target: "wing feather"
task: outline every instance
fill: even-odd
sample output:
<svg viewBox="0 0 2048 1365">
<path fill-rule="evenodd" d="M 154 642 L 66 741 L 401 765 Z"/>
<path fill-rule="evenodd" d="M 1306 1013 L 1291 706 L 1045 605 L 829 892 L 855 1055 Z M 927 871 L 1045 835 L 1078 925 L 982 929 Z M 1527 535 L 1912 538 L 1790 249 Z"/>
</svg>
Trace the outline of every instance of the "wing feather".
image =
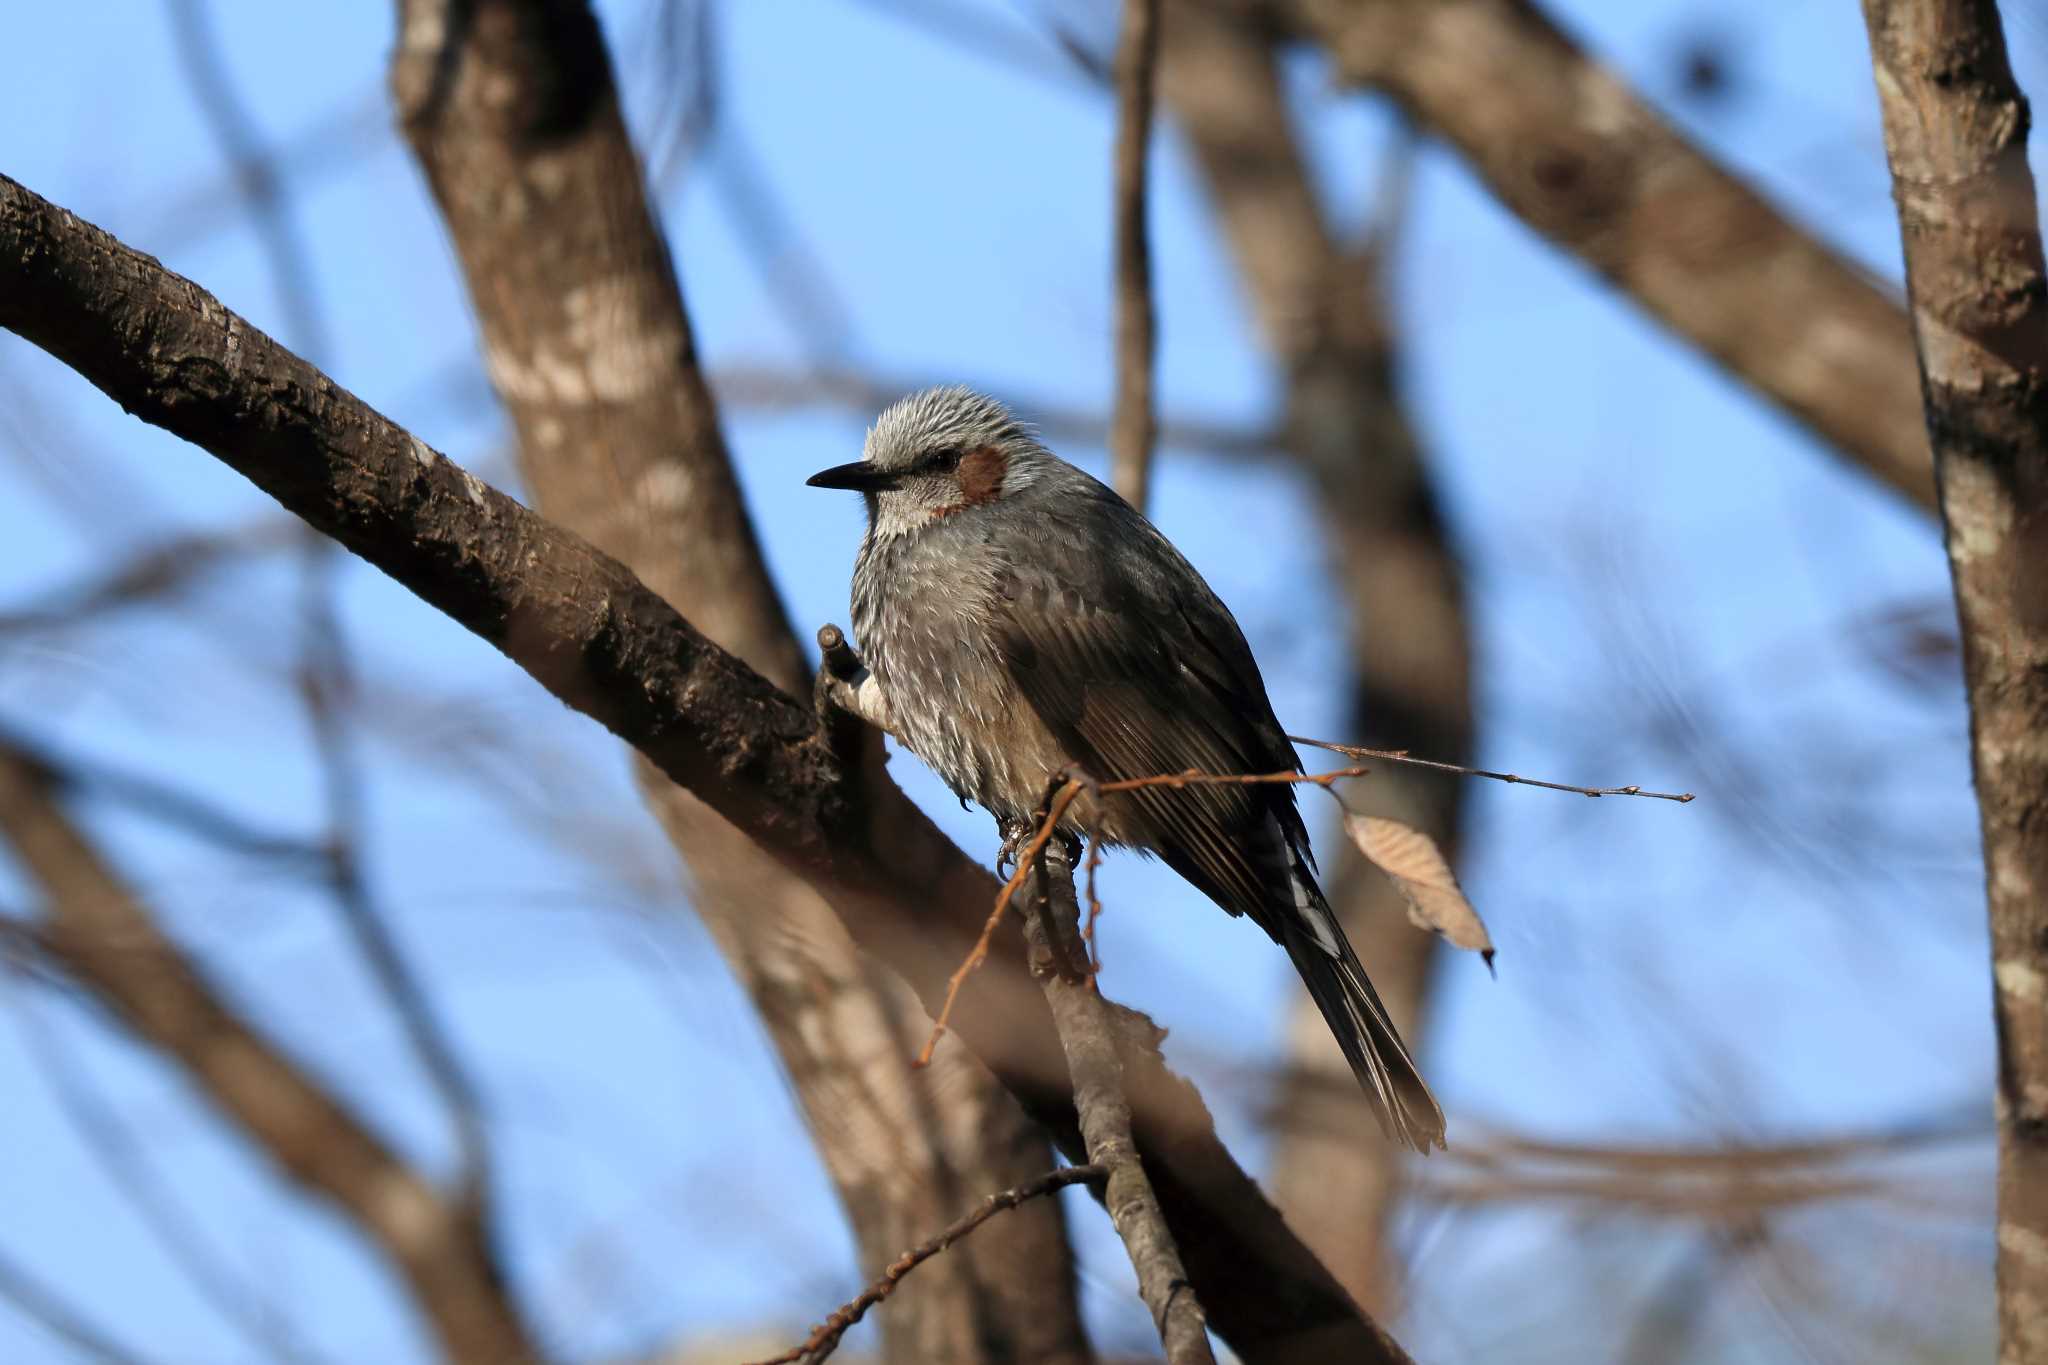
<svg viewBox="0 0 2048 1365">
<path fill-rule="evenodd" d="M 1230 614 L 1163 539 L 1133 515 L 1131 533 L 1150 539 L 1154 569 L 1162 552 L 1174 572 L 1155 574 L 1129 556 L 1081 553 L 1016 560 L 998 577 L 993 622 L 998 652 L 1023 695 L 1069 756 L 1104 781 L 1197 769 L 1218 774 L 1293 770 L 1298 763 L 1274 717 L 1252 655 Z M 1287 848 L 1308 844 L 1290 786 L 1203 786 L 1147 789 L 1114 797 L 1135 807 L 1151 845 L 1169 865 L 1234 914 L 1249 914 L 1271 932 L 1290 901 Z"/>
</svg>

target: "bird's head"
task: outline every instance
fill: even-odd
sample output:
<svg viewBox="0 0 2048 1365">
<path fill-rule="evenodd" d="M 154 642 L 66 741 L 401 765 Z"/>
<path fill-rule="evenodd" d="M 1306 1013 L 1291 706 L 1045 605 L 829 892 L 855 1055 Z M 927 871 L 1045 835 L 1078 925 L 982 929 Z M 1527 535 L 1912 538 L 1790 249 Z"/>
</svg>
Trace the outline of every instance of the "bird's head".
<svg viewBox="0 0 2048 1365">
<path fill-rule="evenodd" d="M 821 471 L 806 481 L 810 486 L 858 490 L 866 500 L 872 534 L 883 537 L 912 533 L 943 519 L 992 505 L 1020 491 L 1056 462 L 1024 424 L 996 400 L 955 385 L 911 394 L 883 411 L 867 435 L 863 460 Z"/>
</svg>

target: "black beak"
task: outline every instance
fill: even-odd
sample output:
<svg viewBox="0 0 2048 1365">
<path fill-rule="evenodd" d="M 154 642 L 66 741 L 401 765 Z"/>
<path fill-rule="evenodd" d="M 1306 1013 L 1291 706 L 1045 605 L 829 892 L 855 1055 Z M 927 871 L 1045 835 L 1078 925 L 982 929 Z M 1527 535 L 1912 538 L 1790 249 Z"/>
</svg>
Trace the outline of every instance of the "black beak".
<svg viewBox="0 0 2048 1365">
<path fill-rule="evenodd" d="M 872 493 L 895 487 L 899 480 L 896 472 L 880 470 L 866 461 L 858 461 L 829 468 L 813 475 L 806 480 L 806 486 Z"/>
</svg>

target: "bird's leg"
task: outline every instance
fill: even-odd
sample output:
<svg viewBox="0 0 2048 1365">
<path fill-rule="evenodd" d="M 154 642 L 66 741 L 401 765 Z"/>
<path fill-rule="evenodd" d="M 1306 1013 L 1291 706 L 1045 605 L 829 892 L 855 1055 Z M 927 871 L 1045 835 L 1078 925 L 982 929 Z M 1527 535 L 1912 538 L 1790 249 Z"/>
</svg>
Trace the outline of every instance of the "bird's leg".
<svg viewBox="0 0 2048 1365">
<path fill-rule="evenodd" d="M 1023 848 L 1035 835 L 1037 823 L 1022 821 L 1004 821 L 999 824 L 1002 834 L 1002 842 L 997 856 L 995 869 L 997 876 L 1006 880 L 1011 876 Z"/>
<path fill-rule="evenodd" d="M 1032 935 L 1031 970 L 1039 977 L 1054 974 L 1070 980 L 1091 980 L 1087 950 L 1077 942 L 1078 925 L 1064 927 L 1054 913 L 1055 881 L 1063 883 L 1067 903 L 1073 900 L 1072 882 L 1085 845 L 1081 833 L 1062 827 L 1046 828 L 1057 807 L 1064 818 L 1078 795 L 1068 789 L 1075 787 L 1092 798 L 1091 831 L 1098 822 L 1102 794 L 1100 782 L 1081 764 L 1071 761 L 1051 774 L 1043 797 L 1029 823 L 1021 822 L 1006 833 L 1004 857 L 1014 861 L 1044 833 L 1048 844 L 1056 837 L 1059 847 L 1057 854 L 1042 846 L 1035 858 L 1037 878 L 1032 887 L 1033 910 L 1045 932 Z M 1064 793 L 1067 801 L 1063 807 L 1057 805 Z"/>
<path fill-rule="evenodd" d="M 1100 823 L 1104 794 L 1101 781 L 1081 762 L 1071 760 L 1056 772 L 1049 788 L 1046 803 L 1048 809 L 1054 795 L 1069 782 L 1077 783 L 1089 800 L 1091 811 L 1090 829 L 1094 830 Z M 1065 847 L 1070 863 L 1078 866 L 1085 842 L 1080 832 L 1062 829 L 1056 832 Z"/>
</svg>

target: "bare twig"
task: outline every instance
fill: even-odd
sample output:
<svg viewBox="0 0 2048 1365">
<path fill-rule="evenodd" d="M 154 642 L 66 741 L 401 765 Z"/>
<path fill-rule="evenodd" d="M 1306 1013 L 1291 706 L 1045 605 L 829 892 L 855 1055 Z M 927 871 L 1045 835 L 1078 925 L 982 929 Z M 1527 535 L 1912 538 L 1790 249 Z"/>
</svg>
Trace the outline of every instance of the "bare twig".
<svg viewBox="0 0 2048 1365">
<path fill-rule="evenodd" d="M 1106 1169 L 1104 1202 L 1136 1272 L 1141 1296 L 1150 1310 L 1170 1365 L 1214 1365 L 1203 1311 L 1137 1150 L 1114 1022 L 1082 956 L 1078 956 L 1079 912 L 1075 897 L 1072 853 L 1063 845 L 1051 847 L 1041 838 L 1019 864 L 1035 873 L 1037 914 L 1026 915 L 1026 937 L 1071 1070 L 1082 1132 L 1090 1161 Z M 1070 779 L 1062 788 L 1063 796 L 1081 785 Z M 1048 808 L 1045 828 L 1055 825 L 1058 817 Z"/>
<path fill-rule="evenodd" d="M 488 1134 L 477 1089 L 433 1003 L 426 983 L 409 962 L 363 871 L 362 846 L 366 831 L 361 780 L 344 716 L 355 684 L 342 624 L 333 602 L 335 551 L 331 541 L 308 531 L 301 597 L 302 655 L 300 684 L 318 751 L 328 832 L 324 859 L 344 925 L 371 974 L 389 1002 L 414 1053 L 448 1113 L 458 1152 L 458 1198 L 483 1215 L 490 1183 Z"/>
<path fill-rule="evenodd" d="M 151 603 L 188 589 L 208 575 L 243 559 L 302 540 L 303 527 L 281 520 L 266 520 L 236 531 L 193 534 L 150 547 L 107 572 L 97 571 L 41 597 L 31 604 L 0 612 L 0 634 L 32 630 L 72 628 L 108 612 Z"/>
<path fill-rule="evenodd" d="M 1350 757 L 1365 758 L 1504 782 L 1578 794 L 1593 798 L 1608 796 L 1630 796 L 1687 803 L 1696 799 L 1693 793 L 1669 793 L 1647 790 L 1635 785 L 1599 788 L 1560 783 L 1451 763 L 1414 757 L 1405 751 L 1379 749 L 1344 744 L 1289 734 L 1289 741 L 1339 753 Z"/>
<path fill-rule="evenodd" d="M 324 860 L 325 850 L 312 840 L 255 827 L 239 816 L 171 783 L 44 747 L 6 722 L 0 722 L 0 749 L 11 750 L 31 760 L 60 789 L 110 801 L 175 828 L 233 854 L 317 868 Z"/>
<path fill-rule="evenodd" d="M 1032 1181 L 986 1197 L 981 1204 L 937 1234 L 903 1253 L 870 1285 L 817 1326 L 803 1344 L 754 1365 L 814 1365 L 833 1354 L 846 1331 L 861 1320 L 868 1310 L 885 1300 L 915 1267 L 944 1251 L 997 1214 L 1078 1183 L 1098 1181 L 1106 1175 L 1105 1167 L 1095 1164 L 1058 1168 Z"/>
<path fill-rule="evenodd" d="M 929 1065 L 938 1042 L 946 1030 L 961 987 L 969 976 L 987 959 L 991 943 L 1015 894 L 1031 874 L 1034 859 L 1043 852 L 1068 808 L 1084 789 L 1079 782 L 1068 781 L 1058 790 L 1034 836 L 1018 856 L 1014 870 L 999 892 L 981 935 L 968 955 L 949 978 L 943 1002 L 926 1042 L 913 1064 L 920 1068 Z"/>
<path fill-rule="evenodd" d="M 1012 873 L 999 892 L 981 934 L 972 949 L 950 977 L 942 1006 L 934 1020 L 933 1029 L 913 1065 L 919 1068 L 928 1065 L 940 1038 L 947 1030 L 956 998 L 968 977 L 986 961 L 991 944 L 1016 893 L 1030 875 L 1033 860 L 1044 851 L 1070 806 L 1088 787 L 1077 780 L 1069 780 L 1058 786 L 1031 840 L 1024 845 Z M 1233 775 L 1209 774 L 1194 770 L 1093 784 L 1094 793 L 1113 794 L 1153 787 L 1182 788 L 1193 786 L 1296 784 L 1329 787 L 1337 781 L 1366 775 L 1370 769 L 1357 767 L 1316 774 L 1293 772 Z M 1090 938 L 1099 907 L 1093 888 L 1093 858 L 1089 866 Z M 1090 845 L 1100 842 L 1091 832 Z"/>
<path fill-rule="evenodd" d="M 942 381 L 942 376 L 911 374 L 878 375 L 872 372 L 841 369 L 796 370 L 763 363 L 727 362 L 711 375 L 711 385 L 726 408 L 776 411 L 837 407 L 867 416 L 907 393 Z M 1223 459 L 1254 461 L 1269 458 L 1282 442 L 1279 434 L 1254 426 L 1166 414 L 1159 419 L 1158 443 Z M 1050 394 L 1014 394 L 1012 406 L 1031 415 L 1036 429 L 1053 444 L 1099 442 L 1108 420 L 1100 409 L 1061 403 Z"/>
<path fill-rule="evenodd" d="M 330 361 L 333 352 L 326 320 L 315 291 L 311 254 L 283 188 L 279 161 L 264 148 L 254 120 L 227 70 L 203 0 L 174 0 L 170 7 L 173 44 L 201 113 L 232 167 L 235 183 L 252 210 L 258 237 L 268 255 L 295 347 L 320 362 Z"/>
<path fill-rule="evenodd" d="M 1125 499 L 1141 511 L 1146 507 L 1156 432 L 1154 389 L 1156 322 L 1147 217 L 1147 174 L 1159 40 L 1160 0 L 1123 0 L 1122 30 L 1116 59 L 1117 127 L 1114 157 L 1114 187 L 1116 399 L 1110 437 L 1113 483 Z"/>
</svg>

